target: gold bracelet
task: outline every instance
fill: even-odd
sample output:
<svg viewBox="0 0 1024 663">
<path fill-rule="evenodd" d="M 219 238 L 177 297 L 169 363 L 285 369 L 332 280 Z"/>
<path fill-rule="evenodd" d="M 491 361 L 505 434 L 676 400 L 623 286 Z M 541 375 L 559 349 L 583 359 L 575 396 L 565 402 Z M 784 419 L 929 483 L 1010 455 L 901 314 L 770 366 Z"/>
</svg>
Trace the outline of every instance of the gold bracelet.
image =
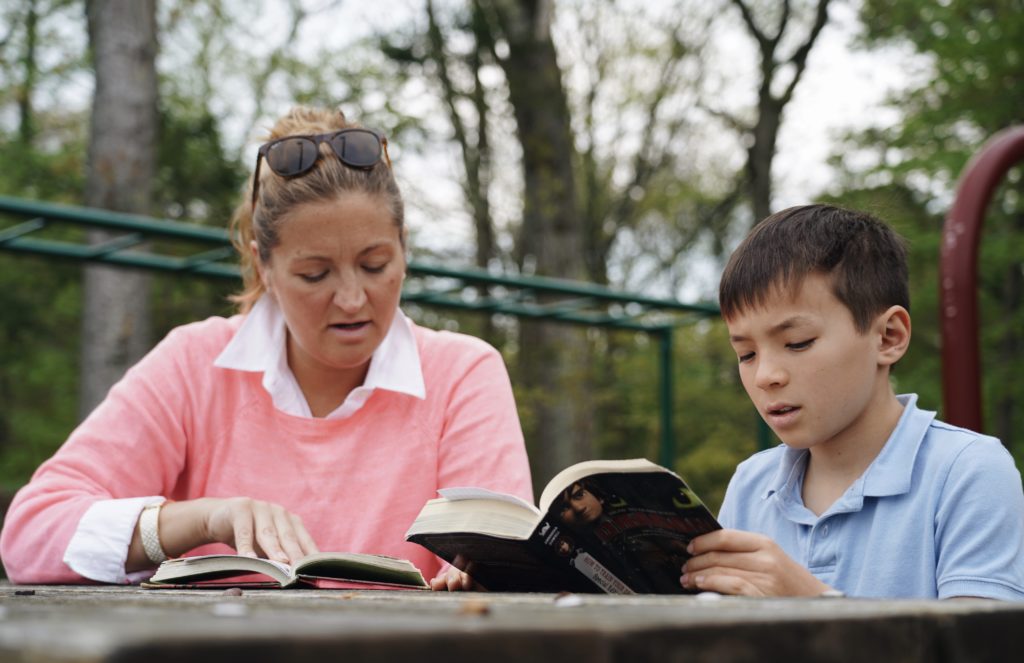
<svg viewBox="0 0 1024 663">
<path fill-rule="evenodd" d="M 159 537 L 159 512 L 164 503 L 147 505 L 142 511 L 139 520 L 139 529 L 143 547 L 147 557 L 153 564 L 159 565 L 168 558 L 161 545 Z"/>
</svg>

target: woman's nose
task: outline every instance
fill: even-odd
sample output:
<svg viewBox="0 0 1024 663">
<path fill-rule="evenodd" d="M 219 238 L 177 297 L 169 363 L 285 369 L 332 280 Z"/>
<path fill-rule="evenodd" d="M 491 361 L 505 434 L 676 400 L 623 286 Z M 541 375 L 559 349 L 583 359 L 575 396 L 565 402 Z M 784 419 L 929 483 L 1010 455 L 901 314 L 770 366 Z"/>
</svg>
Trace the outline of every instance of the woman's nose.
<svg viewBox="0 0 1024 663">
<path fill-rule="evenodd" d="M 346 312 L 354 313 L 361 309 L 366 301 L 366 294 L 364 289 L 357 279 L 347 278 L 343 278 L 339 284 L 335 289 L 333 301 L 334 305 Z"/>
</svg>

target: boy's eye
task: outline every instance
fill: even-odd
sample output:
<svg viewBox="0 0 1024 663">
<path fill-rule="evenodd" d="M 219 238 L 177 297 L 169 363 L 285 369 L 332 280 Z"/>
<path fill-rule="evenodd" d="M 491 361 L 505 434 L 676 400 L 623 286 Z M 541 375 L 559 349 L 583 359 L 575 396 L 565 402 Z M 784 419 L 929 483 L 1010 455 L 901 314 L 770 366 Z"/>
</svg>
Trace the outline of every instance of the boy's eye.
<svg viewBox="0 0 1024 663">
<path fill-rule="evenodd" d="M 310 274 L 299 274 L 298 276 L 304 281 L 308 283 L 315 283 L 321 281 L 328 274 L 327 270 L 318 273 Z"/>
<path fill-rule="evenodd" d="M 800 351 L 809 348 L 813 344 L 816 339 L 812 338 L 804 341 L 793 343 L 786 344 L 788 349 Z"/>
</svg>

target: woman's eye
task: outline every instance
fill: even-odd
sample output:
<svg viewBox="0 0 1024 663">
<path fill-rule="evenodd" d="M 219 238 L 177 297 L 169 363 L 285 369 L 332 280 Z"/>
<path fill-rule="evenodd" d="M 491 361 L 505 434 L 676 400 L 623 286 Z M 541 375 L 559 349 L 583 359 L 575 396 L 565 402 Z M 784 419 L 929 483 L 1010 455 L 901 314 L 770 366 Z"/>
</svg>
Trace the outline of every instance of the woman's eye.
<svg viewBox="0 0 1024 663">
<path fill-rule="evenodd" d="M 328 272 L 326 270 L 320 273 L 310 274 L 299 274 L 299 277 L 304 281 L 308 283 L 315 283 L 320 281 L 324 279 Z"/>
<path fill-rule="evenodd" d="M 787 348 L 794 350 L 803 350 L 809 348 L 813 344 L 816 339 L 812 339 L 814 338 L 800 342 L 787 344 Z"/>
<path fill-rule="evenodd" d="M 379 265 L 364 265 L 363 268 L 366 271 L 374 274 L 383 272 L 387 266 L 387 262 Z"/>
<path fill-rule="evenodd" d="M 740 363 L 745 363 L 753 359 L 755 353 L 751 352 L 738 355 L 738 359 Z"/>
</svg>

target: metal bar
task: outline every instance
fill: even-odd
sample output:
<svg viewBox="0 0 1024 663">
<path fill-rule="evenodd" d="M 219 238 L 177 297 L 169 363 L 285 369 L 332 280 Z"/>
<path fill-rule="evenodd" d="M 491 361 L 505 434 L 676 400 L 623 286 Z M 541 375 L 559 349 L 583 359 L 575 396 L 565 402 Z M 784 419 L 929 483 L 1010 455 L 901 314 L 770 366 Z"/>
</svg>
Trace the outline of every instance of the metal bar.
<svg viewBox="0 0 1024 663">
<path fill-rule="evenodd" d="M 634 303 L 662 309 L 699 312 L 717 316 L 720 312 L 717 306 L 711 303 L 688 304 L 668 299 L 659 299 L 614 291 L 601 286 L 545 277 L 528 276 L 500 277 L 481 270 L 454 270 L 416 262 L 409 265 L 409 272 L 417 275 L 459 278 L 472 283 L 484 283 L 492 285 L 505 285 L 519 289 L 530 288 L 549 294 L 565 294 L 589 297 L 608 302 Z"/>
<path fill-rule="evenodd" d="M 35 218 L 0 231 L 0 245 L 14 239 L 31 233 L 46 227 L 46 220 L 39 218 Z"/>
<path fill-rule="evenodd" d="M 465 302 L 464 300 L 433 296 L 429 293 L 417 292 L 415 293 L 403 293 L 403 302 L 410 303 L 417 303 L 448 308 L 457 310 L 505 314 L 517 317 L 542 320 L 552 320 L 551 315 L 535 307 L 511 304 L 495 307 L 489 303 L 483 308 L 478 307 L 475 303 Z M 653 328 L 637 323 L 612 321 L 601 326 L 634 331 L 649 332 Z M 592 318 L 577 315 L 570 317 L 559 317 L 557 321 L 588 326 L 596 326 Z"/>
<path fill-rule="evenodd" d="M 954 203 L 944 223 L 940 261 L 940 275 L 943 396 L 943 419 L 951 424 L 982 432 L 981 378 L 977 304 L 977 257 L 985 211 L 998 184 L 1010 168 L 1024 158 L 1024 125 L 998 132 L 973 156 L 962 173 Z"/>
<path fill-rule="evenodd" d="M 146 240 L 143 235 L 139 233 L 132 233 L 101 242 L 87 245 L 88 249 L 89 259 L 98 259 L 125 249 L 142 243 Z"/>
<path fill-rule="evenodd" d="M 214 263 L 190 266 L 182 259 L 148 253 L 124 251 L 97 256 L 90 254 L 88 245 L 81 245 L 58 241 L 27 238 L 20 238 L 4 243 L 2 248 L 16 252 L 83 261 L 96 262 L 122 267 L 195 274 L 220 278 L 228 278 L 237 280 L 240 276 L 240 271 L 237 265 Z"/>
<path fill-rule="evenodd" d="M 68 222 L 80 226 L 87 226 L 118 231 L 137 232 L 171 238 L 194 240 L 218 244 L 231 243 L 228 231 L 224 229 L 170 221 L 100 209 L 70 206 L 38 201 L 30 201 L 0 195 L 0 213 L 4 212 L 20 216 L 43 217 L 50 221 Z"/>
<path fill-rule="evenodd" d="M 658 334 L 660 345 L 660 401 L 661 439 L 659 455 L 661 465 L 670 469 L 673 468 L 675 456 L 675 437 L 673 421 L 673 384 L 672 379 L 673 357 L 673 327 L 667 326 L 661 328 Z"/>
<path fill-rule="evenodd" d="M 190 267 L 219 261 L 228 258 L 233 258 L 236 253 L 235 248 L 230 246 L 213 249 L 184 258 L 184 263 Z"/>
</svg>

